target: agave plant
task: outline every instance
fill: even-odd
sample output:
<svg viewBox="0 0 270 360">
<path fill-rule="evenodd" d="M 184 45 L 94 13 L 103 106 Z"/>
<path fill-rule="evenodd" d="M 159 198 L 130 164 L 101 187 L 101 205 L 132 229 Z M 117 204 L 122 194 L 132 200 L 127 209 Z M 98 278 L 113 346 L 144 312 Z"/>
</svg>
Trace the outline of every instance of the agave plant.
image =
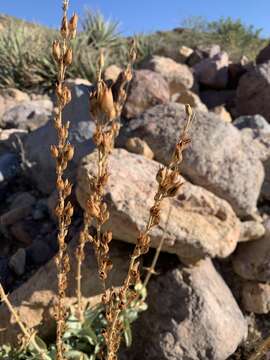
<svg viewBox="0 0 270 360">
<path fill-rule="evenodd" d="M 50 58 L 50 53 L 49 49 L 51 42 L 51 31 L 43 31 L 38 27 L 34 26 L 30 27 L 23 24 L 16 24 L 12 22 L 0 32 L 0 87 L 16 87 L 25 89 L 32 88 L 38 88 L 44 81 L 46 78 L 47 83 L 52 81 L 56 73 L 54 67 L 53 63 Z"/>
<path fill-rule="evenodd" d="M 82 28 L 87 40 L 86 42 L 88 46 L 90 45 L 98 49 L 101 48 L 106 48 L 111 47 L 117 44 L 119 39 L 119 22 L 110 20 L 105 20 L 104 16 L 98 11 L 94 11 L 86 10 L 84 18 L 82 22 Z"/>
</svg>

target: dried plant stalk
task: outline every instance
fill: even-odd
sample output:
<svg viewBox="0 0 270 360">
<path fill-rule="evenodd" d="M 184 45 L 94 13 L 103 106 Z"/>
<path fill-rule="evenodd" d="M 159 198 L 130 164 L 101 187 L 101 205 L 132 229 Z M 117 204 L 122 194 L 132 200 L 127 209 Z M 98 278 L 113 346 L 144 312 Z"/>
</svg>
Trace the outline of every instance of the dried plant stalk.
<svg viewBox="0 0 270 360">
<path fill-rule="evenodd" d="M 248 359 L 249 360 L 262 360 L 269 350 L 270 348 L 270 336 L 267 337 L 267 338 L 263 340 L 256 350 Z"/>
<path fill-rule="evenodd" d="M 46 354 L 46 352 L 39 347 L 36 341 L 36 333 L 28 328 L 26 325 L 24 325 L 19 316 L 17 312 L 13 307 L 6 294 L 1 284 L 0 285 L 0 302 L 1 300 L 5 304 L 18 325 L 19 326 L 22 333 L 22 336 L 20 340 L 22 344 L 22 348 L 26 350 L 30 343 L 35 350 L 36 350 L 39 355 L 41 360 L 50 360 L 50 359 Z"/>
<path fill-rule="evenodd" d="M 51 145 L 51 154 L 56 160 L 56 174 L 57 176 L 56 185 L 58 193 L 58 202 L 55 210 L 58 220 L 58 240 L 59 250 L 55 259 L 58 273 L 58 299 L 55 309 L 55 317 L 57 324 L 56 344 L 57 354 L 57 360 L 64 360 L 64 347 L 62 337 L 65 327 L 65 322 L 67 315 L 67 310 L 64 303 L 67 286 L 67 274 L 69 271 L 69 258 L 67 252 L 67 246 L 65 241 L 73 213 L 73 207 L 67 199 L 72 190 L 72 185 L 68 179 L 64 179 L 64 172 L 67 167 L 69 161 L 73 158 L 74 152 L 74 147 L 68 142 L 69 128 L 69 122 L 63 122 L 62 115 L 64 107 L 71 101 L 71 92 L 64 83 L 66 70 L 72 63 L 72 55 L 71 40 L 76 36 L 77 20 L 77 16 L 75 13 L 71 18 L 69 22 L 67 18 L 68 0 L 63 0 L 63 15 L 60 33 L 61 33 L 61 40 L 54 41 L 53 46 L 53 55 L 58 65 L 58 80 L 56 88 L 57 102 L 57 112 L 54 121 L 54 125 L 57 132 L 58 140 L 58 145 Z"/>
<path fill-rule="evenodd" d="M 158 183 L 158 189 L 154 199 L 154 204 L 151 208 L 147 224 L 144 230 L 138 236 L 136 245 L 132 254 L 129 266 L 128 273 L 123 285 L 117 293 L 114 289 L 110 289 L 109 297 L 104 300 L 107 302 L 107 312 L 106 314 L 108 326 L 104 335 L 107 346 L 107 360 L 116 360 L 118 350 L 120 345 L 122 330 L 122 323 L 119 317 L 121 311 L 125 309 L 132 298 L 136 298 L 137 294 L 132 288 L 136 283 L 140 282 L 140 277 L 139 268 L 140 262 L 139 258 L 149 251 L 151 241 L 150 234 L 151 229 L 160 223 L 161 204 L 164 198 L 175 196 L 177 192 L 183 183 L 182 183 L 179 171 L 179 166 L 182 160 L 182 155 L 183 151 L 190 142 L 188 135 L 188 131 L 192 118 L 192 111 L 190 106 L 186 104 L 186 110 L 187 120 L 183 131 L 175 147 L 174 153 L 168 165 L 160 168 L 157 174 L 156 179 Z"/>
<path fill-rule="evenodd" d="M 81 289 L 81 269 L 84 258 L 84 250 L 86 242 L 89 241 L 93 244 L 97 260 L 99 276 L 103 284 L 104 291 L 106 291 L 106 279 L 112 267 L 112 263 L 109 257 L 109 244 L 112 239 L 112 233 L 108 231 L 102 234 L 101 229 L 103 225 L 109 218 L 109 212 L 106 204 L 103 199 L 105 188 L 109 178 L 108 167 L 108 158 L 112 151 L 115 141 L 120 129 L 119 120 L 127 95 L 128 86 L 132 78 L 132 67 L 136 57 L 136 47 L 133 41 L 130 51 L 128 67 L 120 74 L 115 82 L 102 80 L 102 75 L 104 60 L 103 52 L 101 52 L 98 65 L 97 82 L 90 94 L 90 113 L 96 125 L 96 129 L 93 138 L 97 148 L 98 156 L 96 176 L 90 179 L 91 194 L 87 202 L 84 214 L 84 222 L 82 230 L 79 237 L 79 245 L 77 249 L 77 298 L 79 319 L 83 319 L 83 311 Z M 95 220 L 96 232 L 95 236 L 89 236 L 89 227 Z"/>
</svg>

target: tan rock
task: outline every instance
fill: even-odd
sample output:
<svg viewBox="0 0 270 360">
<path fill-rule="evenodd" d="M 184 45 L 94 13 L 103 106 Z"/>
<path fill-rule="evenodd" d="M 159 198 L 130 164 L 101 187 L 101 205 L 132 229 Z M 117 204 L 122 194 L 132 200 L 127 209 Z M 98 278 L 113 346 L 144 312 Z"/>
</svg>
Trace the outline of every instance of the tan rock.
<svg viewBox="0 0 270 360">
<path fill-rule="evenodd" d="M 107 80 L 113 80 L 115 82 L 117 79 L 122 70 L 119 66 L 115 65 L 110 65 L 109 68 L 108 66 L 104 72 L 104 79 Z"/>
<path fill-rule="evenodd" d="M 232 118 L 230 114 L 225 108 L 224 106 L 219 106 L 215 107 L 212 111 L 216 114 L 224 121 L 228 123 L 231 123 L 232 122 Z"/>
<path fill-rule="evenodd" d="M 190 48 L 185 46 L 181 46 L 179 50 L 179 59 L 180 61 L 185 63 L 190 56 L 191 56 L 194 51 L 194 50 Z"/>
<path fill-rule="evenodd" d="M 202 111 L 207 112 L 208 110 L 205 104 L 203 104 L 198 95 L 188 90 L 183 90 L 176 99 L 175 102 L 183 104 L 189 104 L 193 109 Z"/>
<path fill-rule="evenodd" d="M 53 307 L 56 303 L 57 283 L 56 267 L 53 259 L 37 271 L 32 277 L 13 292 L 9 297 L 23 323 L 26 323 L 30 328 L 34 328 L 39 331 L 40 336 L 47 336 L 51 334 L 54 329 L 55 325 L 53 318 Z M 87 247 L 85 262 L 82 271 L 83 280 L 82 285 L 82 292 L 84 302 L 88 301 L 94 305 L 100 300 L 99 296 L 102 292 L 102 285 L 97 275 L 95 255 Z M 127 270 L 127 261 L 129 253 L 125 247 L 119 245 L 115 247 L 112 244 L 112 258 L 114 265 L 114 269 L 112 270 L 110 280 L 108 280 L 108 286 L 114 285 L 119 286 L 122 282 Z M 10 315 L 4 304 L 0 308 L 0 328 L 7 331 L 0 331 L 0 344 L 9 343 L 13 343 L 17 341 L 18 327 L 14 325 L 14 319 L 10 319 Z M 76 242 L 75 238 L 68 246 L 71 268 L 68 281 L 69 285 L 66 301 L 67 306 L 75 303 L 76 281 L 75 277 L 77 261 L 75 255 Z"/>
<path fill-rule="evenodd" d="M 124 116 L 129 119 L 136 117 L 140 115 L 146 110 L 154 106 L 154 105 L 166 103 L 170 100 L 170 92 L 168 84 L 164 78 L 159 74 L 149 70 L 136 70 L 133 79 L 131 83 L 128 97 L 123 112 Z"/>
<path fill-rule="evenodd" d="M 183 91 L 185 89 L 189 89 L 193 86 L 194 80 L 193 75 L 191 71 L 187 65 L 181 64 L 176 62 L 170 58 L 159 56 L 153 56 L 150 60 L 148 64 L 146 64 L 146 68 L 147 68 L 160 74 L 168 83 L 170 88 L 170 92 L 171 96 L 176 93 Z"/>
<path fill-rule="evenodd" d="M 243 242 L 250 241 L 254 240 L 259 239 L 264 236 L 265 232 L 265 228 L 263 224 L 261 222 L 250 220 L 252 221 L 249 221 L 241 222 L 241 230 L 239 242 Z"/>
<path fill-rule="evenodd" d="M 270 264 L 269 260 L 270 256 L 270 223 L 269 219 L 264 222 L 266 233 L 261 239 L 240 244 L 236 252 L 233 257 L 233 267 L 235 272 L 244 279 L 249 280 L 253 280 L 261 282 L 270 282 Z"/>
<path fill-rule="evenodd" d="M 243 285 L 242 292 L 242 302 L 244 307 L 246 311 L 253 312 L 257 314 L 265 314 L 269 313 L 270 309 L 270 285 L 267 283 L 247 282 Z"/>
<path fill-rule="evenodd" d="M 201 61 L 194 66 L 194 74 L 197 81 L 202 84 L 211 87 L 215 89 L 225 89 L 227 85 L 228 81 L 228 72 L 229 58 L 227 52 L 221 52 L 216 54 L 210 58 L 207 58 Z"/>
<path fill-rule="evenodd" d="M 172 205 L 171 217 L 165 239 L 163 250 L 177 254 L 183 261 L 194 261 L 205 256 L 218 257 L 226 257 L 234 251 L 240 235 L 240 224 L 230 205 L 225 201 L 218 198 L 203 188 L 185 182 L 181 192 L 176 199 L 164 202 L 163 207 L 160 226 L 152 230 L 152 247 L 157 246 L 163 233 L 169 208 Z M 110 212 L 110 218 L 106 226 L 113 231 L 114 238 L 131 243 L 135 243 L 139 232 L 145 227 L 148 217 L 150 208 L 153 204 L 154 195 L 157 189 L 155 178 L 160 165 L 156 162 L 128 152 L 122 149 L 115 149 L 109 160 L 109 170 L 110 176 L 105 195 L 107 199 Z M 94 153 L 85 157 L 79 167 L 76 194 L 80 204 L 83 208 L 90 194 L 89 183 L 89 177 L 95 168 L 94 163 L 96 154 Z"/>
<path fill-rule="evenodd" d="M 130 152 L 141 155 L 149 159 L 153 159 L 154 157 L 154 155 L 152 151 L 146 142 L 137 137 L 133 137 L 135 138 L 129 138 L 126 143 L 126 149 Z"/>
<path fill-rule="evenodd" d="M 12 88 L 8 88 L 6 89 L 0 90 L 0 95 L 4 97 L 6 99 L 12 98 L 15 102 L 28 101 L 30 100 L 30 98 L 28 94 L 18 89 Z"/>
</svg>

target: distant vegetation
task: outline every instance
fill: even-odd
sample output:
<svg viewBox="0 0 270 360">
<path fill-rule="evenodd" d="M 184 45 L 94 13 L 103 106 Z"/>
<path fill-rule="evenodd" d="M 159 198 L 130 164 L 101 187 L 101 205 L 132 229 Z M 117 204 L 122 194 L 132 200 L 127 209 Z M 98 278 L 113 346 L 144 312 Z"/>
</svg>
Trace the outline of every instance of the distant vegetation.
<svg viewBox="0 0 270 360">
<path fill-rule="evenodd" d="M 51 54 L 51 44 L 56 35 L 56 31 L 10 18 L 0 16 L 0 59 L 0 87 L 9 86 L 31 91 L 41 91 L 51 89 L 56 79 L 56 69 Z M 231 59 L 236 61 L 244 54 L 252 61 L 260 50 L 268 42 L 260 37 L 261 30 L 245 25 L 239 20 L 235 21 L 230 18 L 223 19 L 213 22 L 208 22 L 200 18 L 189 18 L 184 24 L 185 29 L 181 28 L 165 32 L 159 32 L 148 35 L 138 33 L 139 63 L 152 54 L 157 54 L 173 57 L 181 45 L 185 45 L 193 48 L 202 45 L 218 44 L 230 54 Z M 106 48 L 106 65 L 115 64 L 123 66 L 127 57 L 128 39 L 121 36 L 117 22 L 107 20 L 98 12 L 87 11 L 82 21 L 82 30 L 73 45 L 74 51 L 74 62 L 68 73 L 69 78 L 79 77 L 86 78 L 91 81 L 95 78 L 98 53 L 100 48 Z"/>
</svg>

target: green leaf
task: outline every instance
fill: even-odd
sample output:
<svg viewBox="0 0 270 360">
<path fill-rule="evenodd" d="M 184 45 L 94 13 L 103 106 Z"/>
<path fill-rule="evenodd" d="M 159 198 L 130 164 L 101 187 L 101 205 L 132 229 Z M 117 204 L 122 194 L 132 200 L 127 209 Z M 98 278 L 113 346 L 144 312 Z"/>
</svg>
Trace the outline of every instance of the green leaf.
<svg viewBox="0 0 270 360">
<path fill-rule="evenodd" d="M 130 347 L 132 343 L 132 334 L 130 324 L 125 318 L 124 323 L 124 334 L 125 342 L 127 347 Z"/>
</svg>

